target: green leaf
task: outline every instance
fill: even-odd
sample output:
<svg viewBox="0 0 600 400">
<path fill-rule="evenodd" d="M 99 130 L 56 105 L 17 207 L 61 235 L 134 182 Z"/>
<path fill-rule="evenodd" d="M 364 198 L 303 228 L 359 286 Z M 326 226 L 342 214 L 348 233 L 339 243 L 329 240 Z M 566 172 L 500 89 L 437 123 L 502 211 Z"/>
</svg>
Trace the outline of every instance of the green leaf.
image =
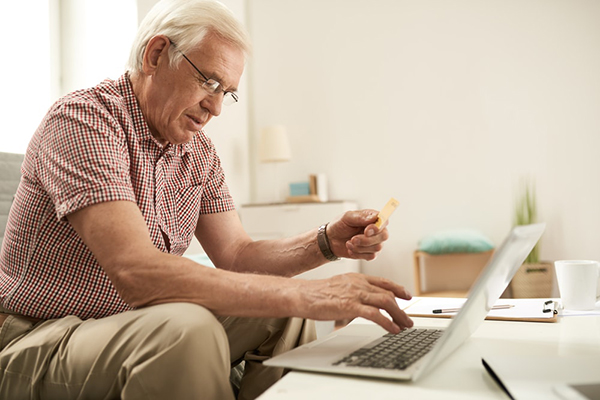
<svg viewBox="0 0 600 400">
<path fill-rule="evenodd" d="M 529 225 L 537 222 L 537 202 L 534 183 L 530 180 L 525 179 L 523 181 L 519 196 L 516 201 L 514 223 L 516 226 L 521 225 Z M 527 257 L 524 263 L 533 264 L 539 263 L 539 247 L 536 243 L 536 245 Z"/>
</svg>

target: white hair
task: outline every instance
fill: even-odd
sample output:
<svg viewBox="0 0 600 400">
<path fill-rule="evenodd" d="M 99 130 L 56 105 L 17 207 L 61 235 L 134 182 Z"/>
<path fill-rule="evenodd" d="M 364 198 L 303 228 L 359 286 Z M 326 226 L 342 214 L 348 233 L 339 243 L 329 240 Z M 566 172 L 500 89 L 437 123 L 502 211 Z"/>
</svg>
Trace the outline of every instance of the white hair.
<svg viewBox="0 0 600 400">
<path fill-rule="evenodd" d="M 161 0 L 150 10 L 141 23 L 131 49 L 127 69 L 132 73 L 140 73 L 142 69 L 143 55 L 147 45 L 151 38 L 157 35 L 165 35 L 174 43 L 181 52 L 188 52 L 200 44 L 207 34 L 212 34 L 238 47 L 247 57 L 251 50 L 250 40 L 248 34 L 242 25 L 234 16 L 231 11 L 220 2 L 213 0 Z M 170 66 L 175 66 L 181 61 L 181 53 L 174 51 L 174 46 L 170 46 L 169 51 Z"/>
</svg>

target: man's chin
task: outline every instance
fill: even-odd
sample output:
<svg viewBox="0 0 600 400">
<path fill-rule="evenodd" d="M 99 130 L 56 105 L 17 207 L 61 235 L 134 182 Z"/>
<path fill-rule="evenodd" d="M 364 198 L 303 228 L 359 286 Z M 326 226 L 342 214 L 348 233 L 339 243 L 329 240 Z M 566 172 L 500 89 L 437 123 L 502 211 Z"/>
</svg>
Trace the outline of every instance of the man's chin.
<svg viewBox="0 0 600 400">
<path fill-rule="evenodd" d="M 167 141 L 166 139 L 166 144 L 178 145 L 185 144 L 193 140 L 194 136 L 199 132 L 193 131 L 186 131 L 185 135 L 180 134 L 175 136 L 171 136 Z"/>
</svg>

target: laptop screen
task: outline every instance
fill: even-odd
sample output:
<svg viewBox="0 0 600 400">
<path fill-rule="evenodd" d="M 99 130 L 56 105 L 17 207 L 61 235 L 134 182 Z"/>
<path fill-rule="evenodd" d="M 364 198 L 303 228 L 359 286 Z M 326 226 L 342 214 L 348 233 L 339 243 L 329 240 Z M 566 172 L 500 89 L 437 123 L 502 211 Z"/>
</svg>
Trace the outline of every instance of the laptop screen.
<svg viewBox="0 0 600 400">
<path fill-rule="evenodd" d="M 469 292 L 468 299 L 448 327 L 445 333 L 432 350 L 430 354 L 431 360 L 427 363 L 427 367 L 418 372 L 418 376 L 446 357 L 464 342 L 482 323 L 486 316 L 508 285 L 513 277 L 541 236 L 545 228 L 545 224 L 533 224 L 535 225 L 520 226 L 513 228 L 509 235 L 495 252 L 492 258 L 488 263 Z"/>
</svg>

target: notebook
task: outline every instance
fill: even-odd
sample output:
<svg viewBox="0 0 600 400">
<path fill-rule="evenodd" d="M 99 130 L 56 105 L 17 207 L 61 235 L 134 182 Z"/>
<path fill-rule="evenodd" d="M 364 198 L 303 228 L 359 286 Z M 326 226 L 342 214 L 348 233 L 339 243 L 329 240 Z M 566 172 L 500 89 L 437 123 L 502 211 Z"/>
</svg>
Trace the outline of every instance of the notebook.
<svg viewBox="0 0 600 400">
<path fill-rule="evenodd" d="M 545 228 L 545 224 L 535 224 L 513 228 L 479 276 L 469 293 L 467 300 L 448 326 L 441 330 L 437 327 L 420 326 L 397 335 L 415 336 L 420 332 L 424 331 L 426 338 L 419 341 L 427 347 L 425 350 L 411 351 L 406 350 L 396 351 L 398 344 L 387 345 L 387 341 L 397 339 L 376 324 L 351 324 L 323 338 L 299 347 L 265 361 L 263 365 L 306 371 L 402 380 L 415 380 L 438 365 L 471 336 L 484 320 L 486 316 L 510 282 L 516 272 L 541 236 Z M 378 361 L 372 364 L 363 357 L 370 356 L 382 346 L 384 353 L 374 354 Z M 409 353 L 414 362 L 404 360 Z"/>
</svg>

